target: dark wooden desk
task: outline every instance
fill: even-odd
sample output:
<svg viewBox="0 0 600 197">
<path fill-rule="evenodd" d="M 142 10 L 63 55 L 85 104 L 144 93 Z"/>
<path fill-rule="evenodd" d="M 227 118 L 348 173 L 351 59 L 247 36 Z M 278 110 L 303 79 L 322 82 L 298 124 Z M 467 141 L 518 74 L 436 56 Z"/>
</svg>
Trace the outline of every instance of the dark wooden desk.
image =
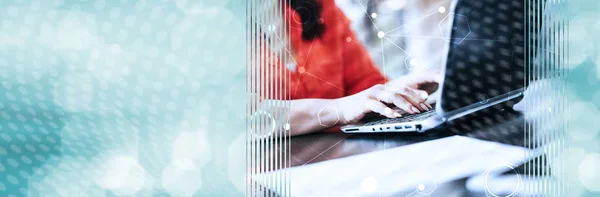
<svg viewBox="0 0 600 197">
<path fill-rule="evenodd" d="M 525 146 L 524 134 L 526 123 L 523 114 L 504 108 L 491 108 L 456 120 L 449 124 L 444 125 L 437 129 L 423 134 L 407 133 L 356 134 L 334 133 L 318 133 L 301 136 L 292 137 L 291 144 L 291 166 L 301 166 L 313 163 L 326 161 L 361 154 L 393 148 L 456 135 L 465 136 L 483 140 L 496 142 L 518 146 Z M 486 194 L 471 193 L 466 188 L 465 183 L 468 176 L 460 179 L 444 183 L 440 183 L 437 189 L 429 196 L 486 196 Z M 408 190 L 406 194 L 398 194 L 398 196 L 404 196 L 408 195 L 412 192 Z M 423 194 L 416 193 L 409 196 L 419 196 Z"/>
</svg>

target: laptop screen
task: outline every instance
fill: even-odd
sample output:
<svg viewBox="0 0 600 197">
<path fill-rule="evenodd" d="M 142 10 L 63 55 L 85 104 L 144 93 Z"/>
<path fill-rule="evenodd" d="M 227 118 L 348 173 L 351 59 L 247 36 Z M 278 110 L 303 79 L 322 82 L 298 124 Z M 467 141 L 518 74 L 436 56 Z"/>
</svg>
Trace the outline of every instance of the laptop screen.
<svg viewBox="0 0 600 197">
<path fill-rule="evenodd" d="M 455 10 L 454 17 L 451 36 L 448 40 L 450 44 L 445 74 L 444 84 L 442 85 L 441 106 L 444 111 L 448 112 L 510 92 L 524 87 L 524 2 L 520 0 L 461 0 L 457 2 Z"/>
</svg>

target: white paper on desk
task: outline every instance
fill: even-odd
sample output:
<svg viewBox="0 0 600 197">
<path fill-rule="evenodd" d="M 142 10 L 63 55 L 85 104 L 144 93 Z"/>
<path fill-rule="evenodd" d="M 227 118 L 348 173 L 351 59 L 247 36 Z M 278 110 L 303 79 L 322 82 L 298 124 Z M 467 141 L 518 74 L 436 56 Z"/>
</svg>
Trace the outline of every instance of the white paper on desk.
<svg viewBox="0 0 600 197">
<path fill-rule="evenodd" d="M 426 188 L 423 193 L 435 193 L 435 188 L 437 184 L 482 173 L 491 168 L 509 165 L 516 166 L 524 162 L 527 149 L 520 147 L 458 136 L 455 136 L 364 154 L 285 169 L 290 173 L 291 196 L 394 196 L 401 192 L 417 191 L 418 185 L 423 184 Z M 262 182 L 259 177 L 256 182 Z"/>
</svg>

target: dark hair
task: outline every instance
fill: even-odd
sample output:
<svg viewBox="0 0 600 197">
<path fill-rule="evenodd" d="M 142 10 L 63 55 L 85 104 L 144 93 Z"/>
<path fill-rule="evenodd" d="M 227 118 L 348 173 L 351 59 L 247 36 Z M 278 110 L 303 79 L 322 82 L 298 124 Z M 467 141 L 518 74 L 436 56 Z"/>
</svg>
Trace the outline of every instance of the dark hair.
<svg viewBox="0 0 600 197">
<path fill-rule="evenodd" d="M 305 40 L 311 40 L 315 38 L 320 38 L 324 29 L 324 26 L 321 20 L 321 14 L 322 8 L 320 4 L 316 2 L 318 0 L 290 0 L 290 6 L 300 15 L 302 26 L 302 38 Z"/>
</svg>

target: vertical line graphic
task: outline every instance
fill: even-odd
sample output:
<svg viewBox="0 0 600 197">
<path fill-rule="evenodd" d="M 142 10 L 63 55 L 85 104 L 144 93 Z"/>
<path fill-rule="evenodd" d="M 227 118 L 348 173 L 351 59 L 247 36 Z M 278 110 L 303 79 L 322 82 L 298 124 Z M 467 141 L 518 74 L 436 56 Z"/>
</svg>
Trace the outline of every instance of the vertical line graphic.
<svg viewBox="0 0 600 197">
<path fill-rule="evenodd" d="M 568 61 L 568 54 L 569 50 L 567 45 L 568 29 L 568 18 L 564 9 L 567 1 L 559 0 L 527 0 L 525 4 L 525 15 L 524 22 L 526 26 L 524 33 L 526 55 L 524 61 L 525 65 L 525 86 L 530 94 L 525 94 L 526 113 L 530 113 L 530 119 L 525 122 L 524 146 L 532 151 L 525 154 L 530 160 L 524 164 L 525 178 L 532 181 L 523 187 L 525 195 L 564 196 L 568 190 L 568 183 L 563 176 L 565 164 L 559 156 L 565 154 L 565 132 L 567 127 L 568 111 L 568 104 L 563 96 L 568 92 L 563 80 L 568 74 L 569 70 L 565 68 Z"/>
<path fill-rule="evenodd" d="M 290 30 L 286 18 L 288 1 L 279 1 L 258 0 L 254 1 L 246 1 L 247 40 L 246 75 L 248 99 L 246 105 L 247 109 L 246 118 L 246 141 L 247 155 L 246 160 L 246 196 L 290 196 L 289 173 L 283 169 L 289 167 L 291 158 L 289 153 L 291 148 L 289 141 L 289 127 L 287 120 L 289 105 L 289 93 L 287 87 L 290 73 L 283 67 L 288 60 L 290 54 L 286 52 L 289 41 L 288 34 Z"/>
</svg>

